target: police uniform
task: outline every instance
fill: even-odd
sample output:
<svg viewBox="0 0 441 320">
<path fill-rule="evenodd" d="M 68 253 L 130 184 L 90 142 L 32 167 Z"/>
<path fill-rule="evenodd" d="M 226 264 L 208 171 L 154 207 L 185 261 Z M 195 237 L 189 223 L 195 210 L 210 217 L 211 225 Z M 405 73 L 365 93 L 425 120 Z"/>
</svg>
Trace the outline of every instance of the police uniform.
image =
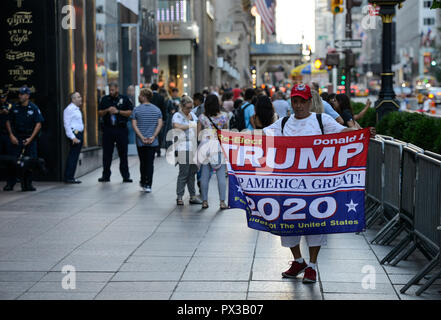
<svg viewBox="0 0 441 320">
<path fill-rule="evenodd" d="M 9 118 L 9 113 L 10 113 L 13 106 L 12 104 L 7 101 L 1 106 L 0 105 L 0 110 L 8 110 L 8 114 L 0 114 L 0 155 L 9 155 L 11 152 L 11 145 L 8 130 L 7 132 L 6 124 Z"/>
<path fill-rule="evenodd" d="M 124 180 L 125 181 L 130 180 L 130 175 L 128 165 L 128 131 L 127 122 L 130 119 L 119 114 L 115 115 L 108 114 L 103 117 L 102 121 L 103 137 L 102 141 L 103 149 L 103 174 L 102 178 L 106 181 L 110 180 L 111 172 L 111 166 L 114 148 L 115 142 L 116 144 L 120 160 L 120 172 Z M 100 103 L 99 108 L 100 111 L 105 110 L 112 106 L 116 108 L 120 111 L 133 111 L 133 105 L 127 96 L 119 95 L 116 98 L 109 95 L 103 97 Z"/>
<path fill-rule="evenodd" d="M 25 140 L 31 137 L 36 125 L 45 121 L 39 109 L 36 105 L 29 101 L 28 106 L 23 106 L 19 104 L 12 106 L 12 107 L 9 113 L 9 120 L 12 132 L 18 141 L 18 145 L 12 145 L 12 150 L 11 154 L 18 158 L 22 155 L 27 157 L 36 158 L 38 157 L 37 148 L 37 142 L 35 138 L 28 146 L 24 147 L 24 140 Z M 23 191 L 27 191 L 33 189 L 32 184 L 32 171 L 26 170 L 22 179 L 22 187 Z M 8 186 L 13 187 L 16 183 L 16 177 L 8 179 Z"/>
</svg>

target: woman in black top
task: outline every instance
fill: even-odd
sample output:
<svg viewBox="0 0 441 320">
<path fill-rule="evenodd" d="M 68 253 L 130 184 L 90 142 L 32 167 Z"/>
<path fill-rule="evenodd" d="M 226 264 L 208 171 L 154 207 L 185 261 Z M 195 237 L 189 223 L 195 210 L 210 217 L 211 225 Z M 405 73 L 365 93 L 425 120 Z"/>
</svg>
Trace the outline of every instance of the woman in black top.
<svg viewBox="0 0 441 320">
<path fill-rule="evenodd" d="M 337 112 L 343 118 L 345 126 L 350 128 L 355 127 L 360 129 L 360 127 L 356 121 L 354 119 L 353 111 L 352 109 L 350 100 L 348 96 L 344 94 L 339 94 L 334 97 L 332 97 L 330 101 L 333 107 Z"/>
<path fill-rule="evenodd" d="M 254 129 L 263 129 L 269 126 L 278 120 L 278 116 L 269 97 L 264 95 L 257 96 L 257 101 L 255 107 L 255 114 L 250 118 L 250 122 Z"/>
</svg>

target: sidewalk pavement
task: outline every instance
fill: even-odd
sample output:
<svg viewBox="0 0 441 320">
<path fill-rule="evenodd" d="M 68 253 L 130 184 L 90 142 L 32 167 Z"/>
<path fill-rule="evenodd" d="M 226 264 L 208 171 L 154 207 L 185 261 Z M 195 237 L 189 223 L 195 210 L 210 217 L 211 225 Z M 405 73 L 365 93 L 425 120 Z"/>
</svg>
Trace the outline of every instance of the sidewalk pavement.
<svg viewBox="0 0 441 320">
<path fill-rule="evenodd" d="M 216 177 L 212 179 L 210 187 L 210 208 L 204 211 L 198 206 L 189 206 L 187 194 L 185 208 L 176 208 L 175 201 L 177 169 L 167 164 L 164 158 L 156 159 L 153 194 L 141 193 L 138 185 L 139 173 L 138 159 L 132 156 L 129 161 L 134 184 L 123 184 L 118 171 L 118 161 L 114 161 L 112 180 L 110 184 L 100 184 L 96 181 L 101 175 L 100 169 L 82 178 L 83 184 L 74 186 L 54 183 L 35 183 L 38 189 L 37 193 L 0 192 L 0 299 L 111 300 L 135 299 L 150 300 L 283 300 L 354 300 L 440 299 L 441 280 L 419 298 L 415 296 L 416 287 L 412 287 L 405 296 L 399 293 L 400 288 L 427 262 L 417 254 L 395 267 L 379 265 L 379 261 L 388 253 L 391 247 L 370 245 L 369 241 L 376 234 L 374 229 L 362 234 L 341 234 L 328 236 L 328 246 L 322 248 L 319 257 L 319 281 L 312 285 L 303 285 L 301 276 L 297 279 L 281 279 L 281 273 L 287 269 L 292 258 L 289 250 L 281 247 L 279 237 L 249 229 L 246 224 L 245 213 L 239 210 L 219 211 Z M 73 274 L 62 273 L 64 265 L 75 267 L 76 288 L 68 291 L 62 288 L 63 277 Z M 302 244 L 303 252 L 307 253 L 306 246 Z"/>
</svg>

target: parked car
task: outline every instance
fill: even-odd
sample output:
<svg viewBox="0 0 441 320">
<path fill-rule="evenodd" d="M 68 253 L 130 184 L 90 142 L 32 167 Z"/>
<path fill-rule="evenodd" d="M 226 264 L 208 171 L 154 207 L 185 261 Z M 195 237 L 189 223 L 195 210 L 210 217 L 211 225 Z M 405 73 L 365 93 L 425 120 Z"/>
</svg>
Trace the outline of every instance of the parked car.
<svg viewBox="0 0 441 320">
<path fill-rule="evenodd" d="M 429 89 L 428 96 L 430 99 L 434 100 L 436 104 L 441 104 L 441 87 L 433 87 Z"/>
<path fill-rule="evenodd" d="M 395 87 L 394 90 L 395 94 L 399 96 L 403 95 L 403 94 L 407 97 L 412 97 L 412 90 L 408 87 Z"/>
</svg>

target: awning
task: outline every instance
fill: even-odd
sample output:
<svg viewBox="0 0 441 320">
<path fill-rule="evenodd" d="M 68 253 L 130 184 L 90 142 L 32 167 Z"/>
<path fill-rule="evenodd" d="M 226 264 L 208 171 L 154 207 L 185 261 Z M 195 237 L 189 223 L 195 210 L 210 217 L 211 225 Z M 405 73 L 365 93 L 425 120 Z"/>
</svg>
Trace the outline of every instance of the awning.
<svg viewBox="0 0 441 320">
<path fill-rule="evenodd" d="M 306 63 L 308 64 L 303 64 L 298 66 L 291 71 L 291 76 L 295 77 L 296 76 L 316 74 L 326 74 L 329 72 L 326 70 L 322 70 L 316 69 L 313 63 Z"/>
</svg>

